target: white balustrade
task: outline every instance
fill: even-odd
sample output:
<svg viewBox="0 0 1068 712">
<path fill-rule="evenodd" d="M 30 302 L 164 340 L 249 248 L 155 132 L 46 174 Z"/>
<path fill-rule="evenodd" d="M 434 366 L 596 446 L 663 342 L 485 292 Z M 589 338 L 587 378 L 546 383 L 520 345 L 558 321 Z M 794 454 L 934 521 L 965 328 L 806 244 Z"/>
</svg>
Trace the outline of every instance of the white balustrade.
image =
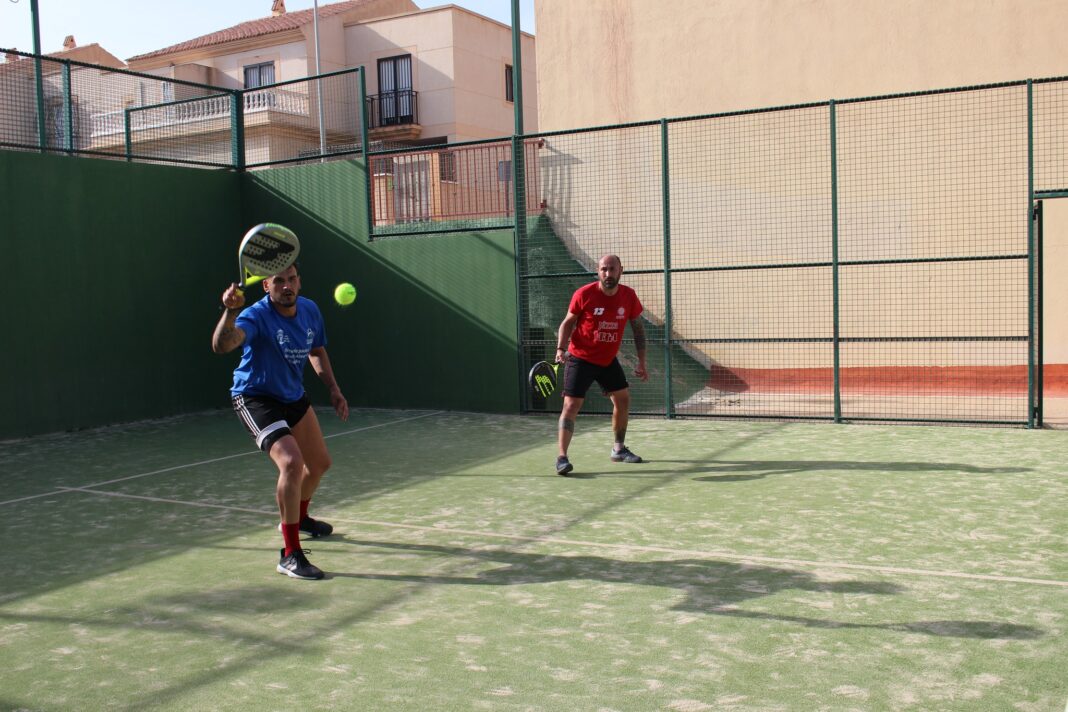
<svg viewBox="0 0 1068 712">
<path fill-rule="evenodd" d="M 130 131 L 141 131 L 230 117 L 231 96 L 226 93 L 193 101 L 187 101 L 141 109 L 133 107 L 130 113 Z M 300 116 L 309 116 L 309 94 L 280 89 L 265 89 L 243 93 L 245 114 L 250 114 L 268 111 Z M 92 114 L 91 119 L 91 136 L 95 138 L 125 133 L 125 110 L 119 110 Z"/>
</svg>

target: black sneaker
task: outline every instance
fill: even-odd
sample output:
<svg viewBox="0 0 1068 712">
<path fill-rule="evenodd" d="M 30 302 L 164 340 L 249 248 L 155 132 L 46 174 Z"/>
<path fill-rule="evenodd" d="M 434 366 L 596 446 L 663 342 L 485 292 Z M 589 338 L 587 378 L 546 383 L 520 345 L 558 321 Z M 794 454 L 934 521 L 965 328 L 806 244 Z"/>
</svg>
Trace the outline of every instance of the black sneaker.
<svg viewBox="0 0 1068 712">
<path fill-rule="evenodd" d="M 296 549 L 289 556 L 285 556 L 285 551 L 283 547 L 280 551 L 280 561 L 276 568 L 277 572 L 295 578 L 305 580 L 316 580 L 324 578 L 324 572 L 309 562 L 305 555 L 309 551 L 301 549 Z"/>
<path fill-rule="evenodd" d="M 324 537 L 330 535 L 333 531 L 332 525 L 321 520 L 317 520 L 310 517 L 306 517 L 299 522 L 299 530 L 309 535 L 313 538 Z M 282 533 L 282 525 L 280 522 L 278 526 L 278 531 Z"/>
<path fill-rule="evenodd" d="M 642 458 L 631 452 L 625 445 L 622 449 L 618 450 L 613 449 L 610 455 L 611 462 L 622 462 L 634 464 L 643 462 Z"/>
<path fill-rule="evenodd" d="M 567 456 L 558 456 L 555 466 L 556 472 L 558 475 L 565 476 L 573 470 L 573 466 L 570 462 Z"/>
<path fill-rule="evenodd" d="M 323 521 L 314 519 L 310 517 L 305 517 L 300 521 L 299 526 L 300 531 L 310 534 L 312 538 L 316 538 L 328 536 L 333 532 L 333 526 Z"/>
</svg>

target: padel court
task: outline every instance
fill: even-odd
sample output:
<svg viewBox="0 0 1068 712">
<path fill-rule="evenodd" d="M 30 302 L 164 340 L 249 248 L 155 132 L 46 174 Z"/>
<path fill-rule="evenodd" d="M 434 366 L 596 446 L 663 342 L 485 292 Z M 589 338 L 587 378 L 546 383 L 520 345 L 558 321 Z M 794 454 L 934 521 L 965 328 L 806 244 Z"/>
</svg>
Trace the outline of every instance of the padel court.
<svg viewBox="0 0 1068 712">
<path fill-rule="evenodd" d="M 10 294 L 22 297 L 6 316 L 0 438 L 3 479 L 4 578 L 0 595 L 0 709 L 618 711 L 966 710 L 1063 712 L 1068 694 L 1067 433 L 1041 428 L 1068 415 L 1068 323 L 1062 315 L 1068 266 L 1068 79 L 1060 77 L 416 147 L 374 146 L 368 133 L 361 69 L 316 78 L 339 107 L 330 157 L 280 130 L 282 157 L 265 162 L 245 136 L 247 99 L 310 90 L 306 79 L 249 93 L 46 59 L 36 73 L 7 73 L 15 121 L 0 135 L 0 186 Z M 300 235 L 303 293 L 325 308 L 331 362 L 355 412 L 346 424 L 320 411 L 334 465 L 313 500 L 313 515 L 334 524 L 334 536 L 304 542 L 327 579 L 310 583 L 279 576 L 275 471 L 225 405 L 234 359 L 214 357 L 208 342 L 241 233 L 268 220 Z M 534 393 L 524 382 L 533 364 L 551 356 L 569 298 L 604 253 L 617 254 L 644 307 L 650 381 L 635 384 L 627 443 L 646 463 L 611 464 L 608 401 L 592 397 L 578 419 L 570 478 L 553 474 L 559 394 Z M 189 104 L 216 113 L 212 132 L 195 131 L 171 101 L 126 111 L 126 99 L 149 79 L 159 91 L 197 89 Z M 94 111 L 121 110 L 124 124 L 75 142 L 78 96 L 93 96 Z M 66 130 L 27 132 L 45 75 Z M 353 282 L 360 294 L 351 308 L 333 304 L 334 285 Z M 620 360 L 632 371 L 635 342 L 624 337 Z M 321 384 L 307 377 L 312 402 L 326 403 Z"/>
<path fill-rule="evenodd" d="M 553 475 L 554 418 L 432 411 L 364 409 L 343 424 L 325 409 L 319 413 L 334 460 L 313 503 L 317 515 L 335 524 L 335 536 L 304 542 L 328 578 L 302 583 L 277 574 L 274 468 L 251 444 L 234 414 L 222 410 L 0 444 L 6 468 L 2 532 L 7 543 L 0 621 L 0 707 L 4 709 L 637 710 L 1062 710 L 1068 694 L 1068 524 L 1063 431 L 636 418 L 627 441 L 647 462 L 637 465 L 609 463 L 610 423 L 599 416 L 580 417 L 571 455 L 577 471 L 569 479 Z"/>
</svg>

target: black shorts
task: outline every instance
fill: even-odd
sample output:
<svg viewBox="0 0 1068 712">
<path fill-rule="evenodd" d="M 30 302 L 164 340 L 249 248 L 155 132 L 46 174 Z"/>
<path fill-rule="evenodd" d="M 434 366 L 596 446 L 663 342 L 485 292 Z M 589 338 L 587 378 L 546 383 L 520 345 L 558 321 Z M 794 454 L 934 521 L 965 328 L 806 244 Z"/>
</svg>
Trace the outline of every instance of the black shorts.
<svg viewBox="0 0 1068 712">
<path fill-rule="evenodd" d="M 268 452 L 275 441 L 291 433 L 291 429 L 300 421 L 310 407 L 310 402 L 306 395 L 291 403 L 284 403 L 268 396 L 250 395 L 234 395 L 232 399 L 233 408 L 261 450 Z"/>
<path fill-rule="evenodd" d="M 608 366 L 597 365 L 571 355 L 566 362 L 563 395 L 573 397 L 584 398 L 590 386 L 595 381 L 601 386 L 602 392 L 606 395 L 629 387 L 623 368 L 616 357 Z"/>
</svg>

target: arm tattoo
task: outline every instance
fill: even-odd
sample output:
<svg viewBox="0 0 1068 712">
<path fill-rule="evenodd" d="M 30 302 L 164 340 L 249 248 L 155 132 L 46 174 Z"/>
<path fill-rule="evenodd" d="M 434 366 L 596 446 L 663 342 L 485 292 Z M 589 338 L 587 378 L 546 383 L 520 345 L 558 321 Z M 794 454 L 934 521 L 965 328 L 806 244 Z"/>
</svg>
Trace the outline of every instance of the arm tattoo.
<svg viewBox="0 0 1068 712">
<path fill-rule="evenodd" d="M 638 352 L 642 352 L 646 350 L 646 336 L 644 326 L 639 318 L 635 318 L 630 321 L 635 343 L 635 348 Z"/>
<path fill-rule="evenodd" d="M 575 420 L 562 417 L 559 421 L 559 429 L 568 431 L 573 432 L 575 428 Z"/>
</svg>

